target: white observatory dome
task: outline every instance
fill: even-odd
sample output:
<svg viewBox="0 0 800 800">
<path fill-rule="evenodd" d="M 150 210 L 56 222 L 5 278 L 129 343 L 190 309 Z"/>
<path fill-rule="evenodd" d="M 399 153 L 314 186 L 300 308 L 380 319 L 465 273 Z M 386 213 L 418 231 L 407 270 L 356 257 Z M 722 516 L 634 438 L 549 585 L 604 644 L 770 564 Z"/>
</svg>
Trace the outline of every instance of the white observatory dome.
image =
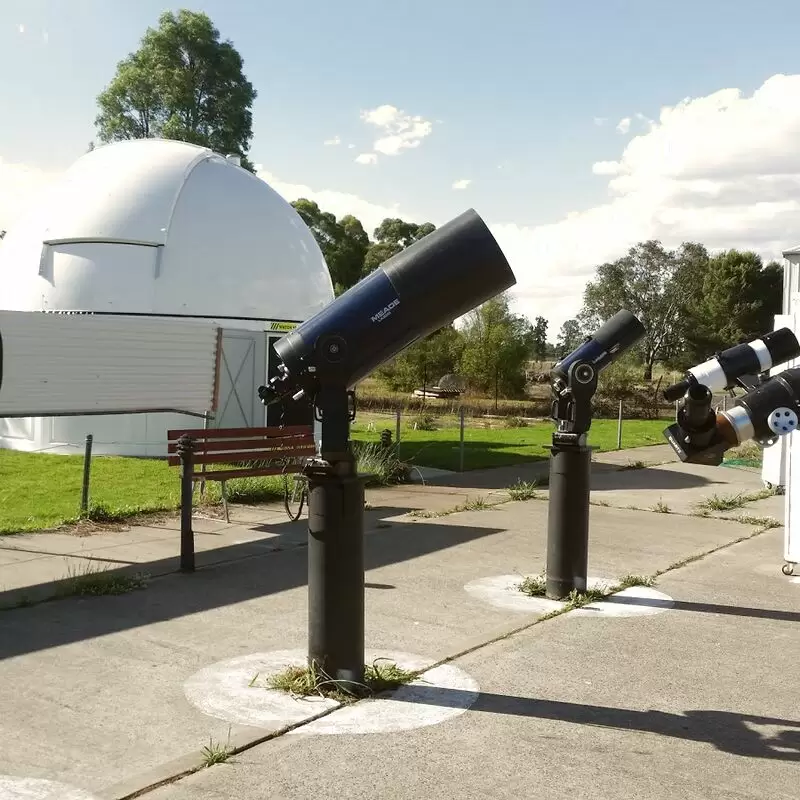
<svg viewBox="0 0 800 800">
<path fill-rule="evenodd" d="M 43 197 L 31 213 L 8 232 L 0 248 L 0 309 L 20 311 L 84 311 L 107 314 L 210 318 L 223 326 L 223 357 L 230 356 L 230 386 L 237 403 L 226 402 L 222 385 L 215 426 L 264 425 L 267 417 L 255 394 L 269 369 L 269 331 L 301 323 L 328 304 L 334 296 L 330 275 L 316 240 L 291 205 L 261 179 L 209 149 L 171 140 L 144 139 L 106 145 L 83 155 Z M 202 427 L 202 420 L 184 415 L 144 414 L 136 415 L 0 420 L 0 447 L 73 453 L 92 432 L 97 452 L 136 455 L 163 455 L 168 427 Z M 245 360 L 244 377 L 233 375 Z"/>
</svg>

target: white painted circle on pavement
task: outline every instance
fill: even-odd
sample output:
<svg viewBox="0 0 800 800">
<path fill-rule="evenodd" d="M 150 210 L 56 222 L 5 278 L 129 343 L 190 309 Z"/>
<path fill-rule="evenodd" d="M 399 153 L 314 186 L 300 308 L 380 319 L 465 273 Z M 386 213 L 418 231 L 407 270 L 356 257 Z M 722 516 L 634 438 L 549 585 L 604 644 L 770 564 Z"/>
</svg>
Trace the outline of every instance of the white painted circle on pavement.
<svg viewBox="0 0 800 800">
<path fill-rule="evenodd" d="M 94 800 L 93 796 L 82 790 L 49 780 L 14 776 L 0 775 L 0 800 Z"/>
<path fill-rule="evenodd" d="M 395 690 L 383 697 L 367 699 L 341 708 L 334 713 L 291 731 L 292 735 L 369 734 L 398 732 L 436 725 L 461 715 L 475 703 L 480 693 L 479 684 L 464 671 L 452 664 L 444 664 L 425 671 L 418 679 Z M 402 652 L 379 653 L 372 652 L 367 655 L 368 663 L 375 659 L 386 659 L 409 671 L 423 669 L 431 661 L 416 655 Z"/>
<path fill-rule="evenodd" d="M 453 665 L 442 665 L 426 671 L 415 681 L 379 698 L 370 698 L 351 705 L 343 705 L 332 699 L 320 697 L 296 698 L 283 691 L 265 688 L 267 678 L 291 666 L 306 666 L 306 653 L 301 650 L 282 650 L 247 655 L 216 663 L 197 672 L 185 682 L 184 691 L 188 701 L 205 714 L 227 722 L 269 729 L 302 722 L 330 709 L 337 709 L 333 713 L 292 731 L 297 735 L 383 733 L 406 730 L 438 724 L 465 712 L 477 699 L 480 687 L 467 673 Z M 365 662 L 392 662 L 409 671 L 423 669 L 431 661 L 415 654 L 368 650 Z"/>
<path fill-rule="evenodd" d="M 281 650 L 246 655 L 215 663 L 194 674 L 184 683 L 184 692 L 189 702 L 208 715 L 232 723 L 268 728 L 301 722 L 339 704 L 335 701 L 321 697 L 295 698 L 282 691 L 264 688 L 266 677 L 283 671 L 290 666 L 306 666 L 306 655 L 298 650 Z"/>
<path fill-rule="evenodd" d="M 542 615 L 563 609 L 566 605 L 565 601 L 552 600 L 545 597 L 530 596 L 521 591 L 519 587 L 525 578 L 521 575 L 509 574 L 478 579 L 463 586 L 466 592 L 477 599 L 488 603 L 496 607 L 509 610 Z M 590 589 L 600 589 L 612 585 L 609 580 L 591 577 L 587 579 L 587 584 Z"/>
<path fill-rule="evenodd" d="M 602 600 L 591 603 L 577 609 L 573 613 L 580 616 L 590 616 L 629 617 L 649 616 L 665 612 L 674 606 L 674 601 L 671 597 L 650 587 L 636 586 L 622 590 Z"/>
</svg>

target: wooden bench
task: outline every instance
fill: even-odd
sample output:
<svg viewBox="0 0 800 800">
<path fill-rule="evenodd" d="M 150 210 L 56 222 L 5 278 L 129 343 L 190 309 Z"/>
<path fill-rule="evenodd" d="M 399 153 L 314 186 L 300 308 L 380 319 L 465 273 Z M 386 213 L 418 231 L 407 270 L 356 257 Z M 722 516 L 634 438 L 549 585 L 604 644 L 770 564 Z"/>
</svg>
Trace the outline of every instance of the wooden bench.
<svg viewBox="0 0 800 800">
<path fill-rule="evenodd" d="M 192 521 L 192 504 L 195 482 L 220 481 L 226 521 L 230 522 L 226 491 L 226 482 L 238 478 L 266 476 L 301 472 L 306 459 L 316 454 L 313 426 L 297 425 L 281 427 L 179 430 L 168 430 L 168 465 L 181 467 L 181 542 L 180 565 L 182 571 L 194 571 L 195 566 Z"/>
</svg>

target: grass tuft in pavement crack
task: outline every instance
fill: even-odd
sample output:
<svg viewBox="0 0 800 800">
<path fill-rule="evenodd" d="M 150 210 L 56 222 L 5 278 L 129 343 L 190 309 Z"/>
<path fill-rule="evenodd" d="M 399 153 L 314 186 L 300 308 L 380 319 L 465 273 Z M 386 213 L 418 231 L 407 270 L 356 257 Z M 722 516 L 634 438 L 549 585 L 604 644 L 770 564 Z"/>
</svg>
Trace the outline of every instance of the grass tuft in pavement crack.
<svg viewBox="0 0 800 800">
<path fill-rule="evenodd" d="M 469 498 L 463 503 L 450 508 L 437 511 L 419 510 L 414 510 L 408 513 L 411 517 L 424 519 L 437 518 L 465 511 L 489 510 L 508 501 L 500 500 L 495 502 L 491 502 L 485 497 Z"/>
<path fill-rule="evenodd" d="M 766 488 L 759 491 L 747 493 L 743 492 L 732 495 L 719 495 L 715 494 L 698 503 L 698 508 L 701 512 L 718 511 L 727 511 L 742 507 L 748 503 L 767 498 L 776 494 L 775 490 Z"/>
<path fill-rule="evenodd" d="M 509 487 L 507 491 L 513 501 L 523 501 L 537 498 L 537 490 L 538 483 L 535 481 L 522 481 L 520 478 L 516 483 Z"/>
<path fill-rule="evenodd" d="M 228 741 L 224 745 L 218 742 L 214 742 L 213 738 L 210 738 L 209 744 L 202 749 L 203 764 L 206 768 L 216 764 L 226 762 L 233 753 L 234 748 L 230 747 L 230 736 L 231 730 L 229 726 L 228 737 Z"/>
<path fill-rule="evenodd" d="M 371 664 L 365 665 L 364 683 L 334 680 L 315 665 L 307 666 L 289 666 L 284 671 L 268 677 L 266 681 L 266 688 L 281 690 L 297 697 L 321 696 L 332 699 L 344 704 L 350 703 L 388 691 L 409 683 L 418 678 L 419 672 L 407 670 L 386 659 L 377 659 Z M 256 677 L 251 681 L 250 686 L 256 686 Z M 379 664 L 380 660 L 389 662 L 383 665 Z"/>
<path fill-rule="evenodd" d="M 61 597 L 76 596 L 90 596 L 119 595 L 145 588 L 150 577 L 145 573 L 123 574 L 103 570 L 88 563 L 83 570 L 76 570 L 70 567 L 67 577 L 57 590 L 57 596 Z"/>
</svg>

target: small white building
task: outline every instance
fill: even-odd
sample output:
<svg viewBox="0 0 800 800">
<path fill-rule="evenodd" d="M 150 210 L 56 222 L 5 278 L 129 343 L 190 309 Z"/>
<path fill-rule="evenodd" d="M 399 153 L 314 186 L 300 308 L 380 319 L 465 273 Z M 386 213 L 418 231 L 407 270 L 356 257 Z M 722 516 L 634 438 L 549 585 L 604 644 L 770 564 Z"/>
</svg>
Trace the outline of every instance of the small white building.
<svg viewBox="0 0 800 800">
<path fill-rule="evenodd" d="M 315 238 L 292 207 L 262 180 L 239 166 L 236 158 L 227 158 L 201 147 L 171 140 L 145 139 L 105 145 L 82 156 L 43 198 L 34 211 L 10 230 L 0 246 L 0 309 L 15 311 L 80 311 L 106 315 L 138 315 L 144 318 L 192 318 L 213 320 L 223 328 L 218 409 L 208 424 L 217 427 L 246 427 L 279 424 L 280 407 L 263 408 L 256 390 L 276 370 L 270 344 L 320 310 L 335 297 L 330 276 Z M 0 448 L 59 453 L 80 453 L 87 432 L 94 434 L 94 452 L 119 455 L 164 456 L 167 429 L 203 427 L 204 420 L 177 413 L 62 417 L 0 419 Z M 287 411 L 283 421 L 310 420 L 308 406 Z"/>
</svg>

